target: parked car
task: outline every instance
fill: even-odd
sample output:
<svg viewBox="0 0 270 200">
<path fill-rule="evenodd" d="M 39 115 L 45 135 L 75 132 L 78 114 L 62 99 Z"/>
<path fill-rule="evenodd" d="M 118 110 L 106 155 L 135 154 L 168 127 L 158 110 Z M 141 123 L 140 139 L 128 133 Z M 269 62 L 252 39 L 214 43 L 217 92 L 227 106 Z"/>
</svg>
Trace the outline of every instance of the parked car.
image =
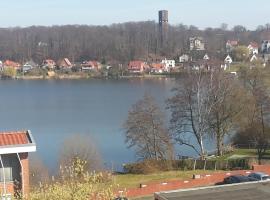
<svg viewBox="0 0 270 200">
<path fill-rule="evenodd" d="M 231 175 L 233 176 L 226 177 L 223 182 L 225 184 L 230 184 L 241 183 L 246 182 L 257 181 L 259 180 L 255 178 L 242 175 Z"/>
<path fill-rule="evenodd" d="M 262 172 L 255 172 L 250 174 L 249 173 L 248 177 L 254 178 L 258 180 L 270 180 L 270 176 L 269 175 Z"/>
</svg>

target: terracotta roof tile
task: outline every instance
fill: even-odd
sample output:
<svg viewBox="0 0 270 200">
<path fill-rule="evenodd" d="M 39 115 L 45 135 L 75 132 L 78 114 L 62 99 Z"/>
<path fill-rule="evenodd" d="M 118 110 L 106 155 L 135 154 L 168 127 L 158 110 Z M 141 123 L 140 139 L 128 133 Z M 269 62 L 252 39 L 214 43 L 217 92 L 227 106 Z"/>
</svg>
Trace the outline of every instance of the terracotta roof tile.
<svg viewBox="0 0 270 200">
<path fill-rule="evenodd" d="M 26 131 L 20 131 L 16 132 L 0 132 L 0 147 L 2 146 L 13 145 L 17 145 L 28 144 L 29 142 L 28 136 Z"/>
</svg>

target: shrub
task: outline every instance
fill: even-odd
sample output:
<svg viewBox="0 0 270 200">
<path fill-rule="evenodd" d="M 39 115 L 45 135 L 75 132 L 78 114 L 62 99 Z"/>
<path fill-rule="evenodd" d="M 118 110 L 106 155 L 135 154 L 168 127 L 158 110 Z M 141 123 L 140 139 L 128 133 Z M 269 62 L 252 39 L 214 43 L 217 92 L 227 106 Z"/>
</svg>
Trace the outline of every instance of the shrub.
<svg viewBox="0 0 270 200">
<path fill-rule="evenodd" d="M 57 200 L 61 199 L 66 200 L 83 200 L 88 199 L 105 200 L 109 200 L 114 197 L 111 174 L 107 173 L 89 173 L 84 170 L 88 161 L 80 160 L 79 158 L 75 158 L 70 166 L 62 167 L 60 171 L 61 171 L 61 178 L 58 180 L 50 184 L 40 185 L 40 187 L 34 188 L 29 197 L 29 200 Z"/>
</svg>

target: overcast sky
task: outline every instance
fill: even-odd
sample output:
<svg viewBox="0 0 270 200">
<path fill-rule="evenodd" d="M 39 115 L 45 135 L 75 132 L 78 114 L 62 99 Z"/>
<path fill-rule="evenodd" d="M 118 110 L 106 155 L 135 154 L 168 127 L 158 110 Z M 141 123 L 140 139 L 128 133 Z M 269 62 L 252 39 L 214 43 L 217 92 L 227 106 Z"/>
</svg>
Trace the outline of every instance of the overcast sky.
<svg viewBox="0 0 270 200">
<path fill-rule="evenodd" d="M 78 24 L 97 25 L 108 25 L 114 23 L 118 23 L 132 21 L 140 21 L 153 20 L 157 21 L 157 11 L 161 9 L 165 9 L 169 10 L 169 22 L 174 25 L 181 23 L 189 25 L 194 25 L 200 28 L 211 27 L 219 27 L 221 23 L 225 22 L 231 27 L 240 24 L 245 26 L 250 29 L 254 29 L 259 25 L 270 22 L 270 0 L 1 0 L 0 23 L 0 27 L 28 26 L 35 25 L 44 25 L 48 26 L 53 25 Z"/>
</svg>

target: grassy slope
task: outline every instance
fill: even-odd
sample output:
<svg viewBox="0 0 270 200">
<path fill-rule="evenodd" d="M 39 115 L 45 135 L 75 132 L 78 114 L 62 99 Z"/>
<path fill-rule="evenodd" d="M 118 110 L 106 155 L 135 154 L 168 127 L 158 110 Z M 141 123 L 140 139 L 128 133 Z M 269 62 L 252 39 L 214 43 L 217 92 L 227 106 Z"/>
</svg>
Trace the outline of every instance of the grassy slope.
<svg viewBox="0 0 270 200">
<path fill-rule="evenodd" d="M 209 171 L 197 170 L 195 171 L 175 171 L 161 172 L 150 174 L 145 175 L 145 174 L 136 175 L 132 174 L 116 175 L 114 177 L 114 183 L 118 185 L 119 185 L 120 188 L 134 188 L 138 187 L 141 183 L 143 184 L 159 182 L 165 181 L 180 180 L 191 178 L 193 174 L 205 174 L 209 173 Z"/>
</svg>

